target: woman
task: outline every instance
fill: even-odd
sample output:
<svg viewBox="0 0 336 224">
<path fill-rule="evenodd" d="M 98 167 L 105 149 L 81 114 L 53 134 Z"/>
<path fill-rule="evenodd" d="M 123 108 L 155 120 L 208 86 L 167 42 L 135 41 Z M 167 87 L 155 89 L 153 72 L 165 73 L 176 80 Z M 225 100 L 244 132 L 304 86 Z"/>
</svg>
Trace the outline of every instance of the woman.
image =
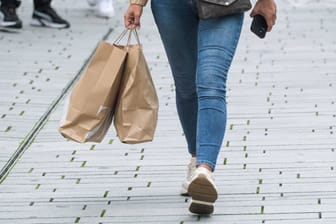
<svg viewBox="0 0 336 224">
<path fill-rule="evenodd" d="M 195 0 L 152 0 L 151 3 L 153 15 L 161 36 L 173 74 L 176 88 L 176 101 L 178 114 L 185 134 L 191 159 L 187 178 L 182 187 L 182 195 L 191 195 L 192 199 L 189 210 L 197 214 L 212 214 L 214 207 L 214 203 L 217 198 L 217 192 L 212 173 L 215 169 L 217 157 L 220 150 L 225 131 L 226 121 L 226 83 L 228 71 L 232 61 L 240 35 L 244 17 L 243 13 L 236 14 L 220 18 L 204 20 L 198 18 Z M 261 14 L 266 19 L 269 33 L 276 21 L 276 5 L 274 0 L 258 0 L 253 9 L 251 15 Z M 147 0 L 130 0 L 130 5 L 125 14 L 125 26 L 130 29 L 140 28 L 140 18 Z"/>
</svg>

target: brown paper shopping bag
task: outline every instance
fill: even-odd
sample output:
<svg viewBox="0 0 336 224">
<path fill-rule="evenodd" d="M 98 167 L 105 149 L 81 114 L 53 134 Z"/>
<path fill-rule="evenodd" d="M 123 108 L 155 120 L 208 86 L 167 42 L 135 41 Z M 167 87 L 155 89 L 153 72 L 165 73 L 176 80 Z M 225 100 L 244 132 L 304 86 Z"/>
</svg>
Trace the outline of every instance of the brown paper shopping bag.
<svg viewBox="0 0 336 224">
<path fill-rule="evenodd" d="M 65 107 L 65 111 L 58 131 L 66 138 L 82 143 L 90 141 L 95 142 L 101 142 L 112 122 L 112 118 L 116 103 L 116 99 L 118 94 L 124 67 L 127 51 L 125 47 L 117 46 L 104 42 L 100 42 L 94 54 L 87 67 L 83 72 L 79 80 L 76 84 L 72 91 L 68 102 Z"/>
<path fill-rule="evenodd" d="M 119 139 L 124 143 L 134 144 L 143 142 L 152 141 L 157 123 L 159 103 L 155 88 L 138 38 L 135 30 L 134 32 L 138 41 L 138 45 L 132 45 L 128 46 L 128 53 L 123 74 L 123 79 L 121 84 L 119 96 L 115 114 L 114 123 Z"/>
</svg>

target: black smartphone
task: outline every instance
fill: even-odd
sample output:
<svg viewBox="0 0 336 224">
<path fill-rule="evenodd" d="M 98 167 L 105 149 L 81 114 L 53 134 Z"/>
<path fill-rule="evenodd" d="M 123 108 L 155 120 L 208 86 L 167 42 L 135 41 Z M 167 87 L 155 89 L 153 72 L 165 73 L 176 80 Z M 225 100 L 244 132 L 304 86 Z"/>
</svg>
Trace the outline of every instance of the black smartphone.
<svg viewBox="0 0 336 224">
<path fill-rule="evenodd" d="M 267 27 L 267 23 L 264 17 L 258 14 L 254 16 L 251 26 L 251 31 L 257 35 L 257 36 L 261 38 L 265 38 L 268 26 Z"/>
</svg>

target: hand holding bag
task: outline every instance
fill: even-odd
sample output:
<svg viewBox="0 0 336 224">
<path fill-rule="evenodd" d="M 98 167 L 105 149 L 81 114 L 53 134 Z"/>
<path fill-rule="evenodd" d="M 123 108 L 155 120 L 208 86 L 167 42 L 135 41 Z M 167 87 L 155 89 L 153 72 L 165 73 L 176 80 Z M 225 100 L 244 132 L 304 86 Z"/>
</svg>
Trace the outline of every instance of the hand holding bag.
<svg viewBox="0 0 336 224">
<path fill-rule="evenodd" d="M 223 17 L 226 16 L 247 11 L 252 7 L 250 0 L 197 0 L 197 4 L 198 14 L 199 18 L 203 19 L 207 19 Z"/>
</svg>

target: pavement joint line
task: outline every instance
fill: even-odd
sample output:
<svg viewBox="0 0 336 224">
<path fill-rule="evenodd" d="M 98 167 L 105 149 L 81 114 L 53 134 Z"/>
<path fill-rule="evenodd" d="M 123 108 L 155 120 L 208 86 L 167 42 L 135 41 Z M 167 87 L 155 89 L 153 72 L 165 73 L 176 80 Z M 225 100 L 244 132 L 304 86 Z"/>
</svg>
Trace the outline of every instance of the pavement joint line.
<svg viewBox="0 0 336 224">
<path fill-rule="evenodd" d="M 94 55 L 95 50 L 93 50 L 87 59 L 72 80 L 70 80 L 66 86 L 62 91 L 59 96 L 57 96 L 55 100 L 47 110 L 37 122 L 28 134 L 24 140 L 19 146 L 4 166 L 0 172 L 0 185 L 4 181 L 12 169 L 16 164 L 24 153 L 34 141 L 35 138 L 39 133 L 47 122 L 50 115 L 54 110 L 59 103 L 71 89 L 77 80 L 79 79 L 82 72 L 86 67 L 90 59 Z M 107 40 L 113 30 L 112 28 L 109 28 L 105 35 L 104 34 L 101 40 Z"/>
</svg>

